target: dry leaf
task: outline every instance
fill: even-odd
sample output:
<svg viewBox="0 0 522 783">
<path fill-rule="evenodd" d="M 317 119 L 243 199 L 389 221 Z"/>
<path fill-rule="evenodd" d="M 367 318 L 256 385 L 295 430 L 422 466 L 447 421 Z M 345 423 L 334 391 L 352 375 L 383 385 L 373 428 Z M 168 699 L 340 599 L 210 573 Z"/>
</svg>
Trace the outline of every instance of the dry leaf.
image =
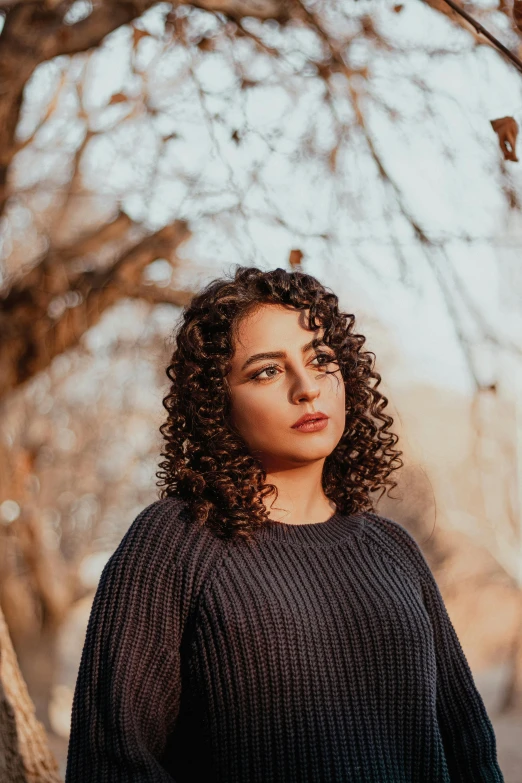
<svg viewBox="0 0 522 783">
<path fill-rule="evenodd" d="M 332 74 L 332 62 L 315 62 L 314 64 L 317 71 L 318 76 L 323 79 L 328 79 Z"/>
<path fill-rule="evenodd" d="M 492 128 L 497 134 L 499 141 L 500 147 L 504 155 L 504 159 L 519 162 L 516 153 L 516 141 L 518 133 L 518 125 L 513 117 L 509 116 L 490 121 Z"/>
<path fill-rule="evenodd" d="M 138 45 L 140 40 L 145 37 L 151 37 L 151 34 L 144 30 L 133 26 L 133 46 L 135 50 Z"/>
<path fill-rule="evenodd" d="M 128 100 L 128 96 L 123 93 L 119 92 L 121 93 L 116 93 L 112 95 L 109 101 L 109 105 L 125 102 Z"/>
<path fill-rule="evenodd" d="M 173 132 L 169 134 L 162 137 L 163 142 L 167 142 L 167 141 L 180 138 L 179 134 L 177 132 Z"/>
<path fill-rule="evenodd" d="M 202 51 L 210 51 L 214 50 L 215 46 L 215 40 L 213 37 L 203 36 L 196 44 L 198 48 Z"/>
<path fill-rule="evenodd" d="M 290 265 L 293 269 L 301 266 L 301 261 L 303 257 L 303 252 L 299 249 L 293 249 L 290 251 L 289 260 Z"/>
</svg>

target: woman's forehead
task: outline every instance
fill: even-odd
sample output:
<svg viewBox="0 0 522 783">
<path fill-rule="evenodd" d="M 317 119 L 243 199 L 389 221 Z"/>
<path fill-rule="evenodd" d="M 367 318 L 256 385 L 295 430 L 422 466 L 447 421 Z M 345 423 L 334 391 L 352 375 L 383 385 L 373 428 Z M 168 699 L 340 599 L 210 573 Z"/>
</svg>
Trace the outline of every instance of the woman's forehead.
<svg viewBox="0 0 522 783">
<path fill-rule="evenodd" d="M 314 337 L 321 337 L 323 333 L 323 327 L 313 330 L 308 330 L 308 310 L 297 310 L 274 305 L 263 305 L 263 307 L 248 315 L 239 323 L 236 332 L 235 349 L 238 354 L 258 350 L 277 350 L 285 345 L 310 341 Z"/>
</svg>

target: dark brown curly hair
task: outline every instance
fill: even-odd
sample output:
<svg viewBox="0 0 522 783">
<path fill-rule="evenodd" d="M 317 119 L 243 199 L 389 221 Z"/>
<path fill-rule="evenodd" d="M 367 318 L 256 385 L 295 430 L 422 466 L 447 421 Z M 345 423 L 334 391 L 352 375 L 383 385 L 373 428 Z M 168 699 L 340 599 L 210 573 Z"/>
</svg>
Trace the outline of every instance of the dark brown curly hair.
<svg viewBox="0 0 522 783">
<path fill-rule="evenodd" d="M 259 460 L 250 453 L 245 442 L 228 421 L 231 405 L 227 379 L 239 324 L 244 317 L 264 304 L 278 304 L 302 310 L 309 309 L 307 329 L 324 328 L 323 342 L 334 350 L 346 391 L 346 421 L 343 435 L 333 452 L 325 458 L 322 480 L 325 495 L 337 505 L 337 512 L 351 514 L 374 510 L 370 493 L 382 488 L 381 495 L 398 485 L 388 476 L 404 464 L 400 457 L 403 452 L 394 448 L 399 436 L 389 431 L 394 419 L 383 412 L 389 400 L 377 390 L 382 378 L 374 369 L 375 353 L 361 350 L 367 338 L 354 332 L 355 316 L 339 311 L 337 296 L 314 277 L 301 271 L 289 272 L 281 268 L 270 271 L 237 265 L 232 276 L 213 280 L 185 306 L 175 329 L 176 346 L 166 373 L 172 384 L 162 402 L 169 415 L 159 429 L 166 442 L 156 476 L 161 498 L 175 496 L 187 502 L 191 519 L 199 525 L 208 524 L 220 537 L 249 539 L 251 533 L 269 519 L 263 498 L 278 493 L 275 485 L 265 483 L 266 475 Z"/>
</svg>

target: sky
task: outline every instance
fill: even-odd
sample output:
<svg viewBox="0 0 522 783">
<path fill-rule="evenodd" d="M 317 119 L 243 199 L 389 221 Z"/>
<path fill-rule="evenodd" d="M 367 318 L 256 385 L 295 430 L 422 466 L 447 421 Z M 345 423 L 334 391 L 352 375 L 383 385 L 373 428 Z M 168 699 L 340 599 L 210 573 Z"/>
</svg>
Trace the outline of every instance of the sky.
<svg viewBox="0 0 522 783">
<path fill-rule="evenodd" d="M 82 168 L 83 182 L 109 211 L 117 203 L 133 218 L 153 230 L 178 217 L 188 220 L 194 235 L 178 254 L 187 267 L 177 275 L 177 282 L 193 288 L 227 272 L 236 262 L 265 268 L 286 267 L 289 251 L 296 246 L 304 252 L 304 269 L 335 290 L 344 308 L 359 315 L 371 334 L 373 319 L 381 320 L 400 349 L 395 372 L 396 383 L 419 380 L 470 394 L 474 387 L 455 331 L 454 318 L 471 342 L 480 382 L 494 382 L 505 362 L 498 350 L 480 346 L 480 334 L 468 304 L 455 293 L 455 274 L 478 314 L 498 340 L 522 341 L 522 283 L 518 260 L 522 239 L 521 218 L 509 213 L 500 186 L 500 150 L 489 120 L 508 115 L 522 122 L 521 73 L 488 46 L 473 52 L 469 35 L 417 0 L 405 0 L 401 14 L 393 13 L 393 3 L 362 1 L 329 5 L 325 23 L 341 38 L 356 37 L 345 57 L 352 67 L 369 67 L 370 82 L 354 76 L 350 85 L 337 73 L 330 82 L 335 112 L 325 109 L 324 85 L 304 68 L 307 57 L 320 57 L 321 45 L 309 30 L 282 31 L 249 19 L 245 25 L 283 53 L 277 61 L 253 50 L 250 40 L 222 37 L 213 52 L 188 51 L 161 38 L 166 5 L 161 3 L 140 19 L 139 27 L 149 32 L 129 58 L 131 28 L 119 28 L 92 55 L 58 59 L 39 67 L 29 83 L 19 131 L 21 139 L 33 130 L 61 79 L 63 83 L 57 112 L 38 133 L 38 150 L 25 149 L 18 157 L 21 184 L 31 184 L 37 177 L 58 181 L 66 172 L 67 150 L 74 150 L 85 133 L 85 120 L 76 118 L 79 98 L 73 82 L 83 73 L 83 109 L 96 135 L 86 149 Z M 399 50 L 378 53 L 357 34 L 356 19 L 371 9 L 377 27 Z M 383 183 L 355 122 L 351 88 L 358 94 L 369 134 L 394 185 Z M 192 31 L 215 33 L 222 23 L 209 13 L 192 11 Z M 347 135 L 337 154 L 335 174 L 324 164 L 336 136 L 335 122 L 342 122 Z M 428 253 L 417 241 L 406 215 L 415 220 L 438 246 Z M 520 163 L 504 163 L 516 191 L 522 191 Z M 515 45 L 501 14 L 494 18 L 506 44 Z M 138 97 L 137 103 L 109 103 L 115 93 Z M 87 11 L 79 1 L 71 10 L 71 22 Z M 240 90 L 239 76 L 260 84 Z M 143 110 L 140 95 L 155 109 L 153 115 Z M 300 155 L 304 143 L 311 154 Z"/>
</svg>

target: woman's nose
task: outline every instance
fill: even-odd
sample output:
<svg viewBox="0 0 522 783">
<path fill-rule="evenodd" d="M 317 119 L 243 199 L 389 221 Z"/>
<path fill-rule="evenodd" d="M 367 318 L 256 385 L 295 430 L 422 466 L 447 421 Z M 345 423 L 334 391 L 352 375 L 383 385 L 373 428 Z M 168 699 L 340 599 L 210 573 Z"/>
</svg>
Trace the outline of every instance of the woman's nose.
<svg viewBox="0 0 522 783">
<path fill-rule="evenodd" d="M 296 379 L 294 391 L 292 396 L 295 402 L 304 399 L 313 400 L 319 396 L 320 390 L 317 385 L 316 381 L 305 374 Z"/>
</svg>

